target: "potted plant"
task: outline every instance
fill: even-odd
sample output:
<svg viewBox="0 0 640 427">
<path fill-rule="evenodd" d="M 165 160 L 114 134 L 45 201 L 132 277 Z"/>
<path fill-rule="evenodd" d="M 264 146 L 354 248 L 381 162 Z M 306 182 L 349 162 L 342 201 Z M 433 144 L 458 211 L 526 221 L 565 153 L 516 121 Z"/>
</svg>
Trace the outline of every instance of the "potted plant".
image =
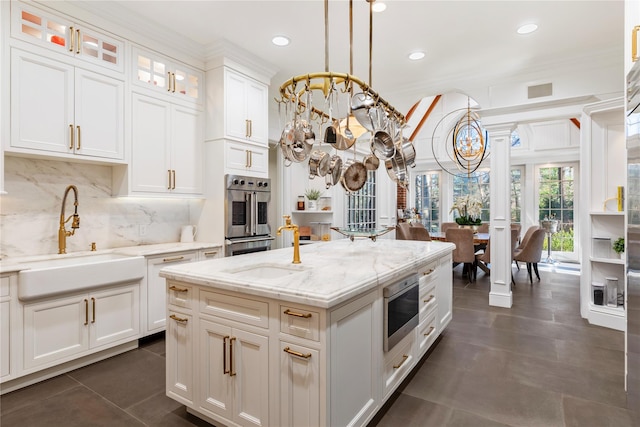
<svg viewBox="0 0 640 427">
<path fill-rule="evenodd" d="M 317 202 L 320 197 L 322 194 L 321 190 L 315 189 L 307 189 L 305 193 L 305 195 L 308 201 L 307 205 L 307 209 L 310 210 L 317 210 Z"/>
<path fill-rule="evenodd" d="M 623 237 L 619 237 L 618 239 L 614 241 L 613 245 L 613 249 L 621 258 L 624 256 L 625 246 L 625 240 Z"/>
<path fill-rule="evenodd" d="M 474 232 L 481 223 L 481 217 L 482 205 L 480 201 L 473 197 L 466 195 L 457 198 L 449 212 L 457 211 L 458 215 L 455 219 L 455 222 L 460 226 L 473 228 Z"/>
</svg>

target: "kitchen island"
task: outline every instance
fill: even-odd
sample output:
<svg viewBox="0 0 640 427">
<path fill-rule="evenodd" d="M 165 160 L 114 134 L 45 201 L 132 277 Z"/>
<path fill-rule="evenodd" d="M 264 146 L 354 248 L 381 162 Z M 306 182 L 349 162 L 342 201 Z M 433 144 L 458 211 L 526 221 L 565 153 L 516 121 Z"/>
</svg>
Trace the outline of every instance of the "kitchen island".
<svg viewBox="0 0 640 427">
<path fill-rule="evenodd" d="M 451 253 L 455 245 L 444 242 L 399 241 L 382 239 L 377 241 L 344 239 L 300 247 L 301 264 L 292 264 L 292 249 L 283 249 L 167 267 L 159 274 L 167 279 L 167 368 L 166 395 L 186 405 L 189 412 L 217 425 L 323 426 L 366 425 L 434 342 L 451 320 L 452 302 Z M 385 323 L 387 319 L 385 288 L 414 276 L 418 282 L 418 324 L 388 350 L 384 350 Z"/>
</svg>

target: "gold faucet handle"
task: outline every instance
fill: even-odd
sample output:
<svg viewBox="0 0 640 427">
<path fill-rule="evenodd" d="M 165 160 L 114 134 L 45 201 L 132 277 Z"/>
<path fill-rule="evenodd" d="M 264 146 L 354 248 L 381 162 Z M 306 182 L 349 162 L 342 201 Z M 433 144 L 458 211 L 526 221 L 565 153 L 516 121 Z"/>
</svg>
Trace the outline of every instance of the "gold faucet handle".
<svg viewBox="0 0 640 427">
<path fill-rule="evenodd" d="M 291 216 L 289 215 L 283 215 L 283 219 L 285 220 L 285 225 L 289 226 L 290 224 L 291 226 Z"/>
</svg>

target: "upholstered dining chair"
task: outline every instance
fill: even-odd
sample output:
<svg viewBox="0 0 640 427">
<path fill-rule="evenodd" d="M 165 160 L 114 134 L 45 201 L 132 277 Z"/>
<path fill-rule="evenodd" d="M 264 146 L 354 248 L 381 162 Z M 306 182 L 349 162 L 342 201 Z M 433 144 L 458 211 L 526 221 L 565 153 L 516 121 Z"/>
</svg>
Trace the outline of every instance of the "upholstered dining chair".
<svg viewBox="0 0 640 427">
<path fill-rule="evenodd" d="M 489 233 L 490 227 L 490 223 L 483 223 L 479 225 L 477 231 L 479 233 Z"/>
<path fill-rule="evenodd" d="M 513 227 L 514 224 L 512 224 L 511 231 L 511 259 L 513 260 L 515 253 L 516 247 L 518 246 L 520 237 L 520 228 L 518 227 Z M 515 285 L 515 281 L 513 276 L 513 272 L 512 271 L 511 277 L 511 281 L 512 285 Z"/>
<path fill-rule="evenodd" d="M 427 241 L 431 241 L 430 235 L 428 231 L 422 223 L 399 223 L 396 227 L 396 240 L 412 240 Z"/>
<path fill-rule="evenodd" d="M 485 246 L 484 251 L 480 252 L 481 251 L 476 251 L 475 258 L 474 275 L 478 276 L 477 275 L 477 267 L 480 267 L 486 274 L 490 274 L 490 269 L 489 265 L 491 262 L 490 248 L 491 246 L 489 242 Z"/>
<path fill-rule="evenodd" d="M 452 254 L 453 267 L 461 263 L 464 263 L 464 271 L 466 271 L 471 282 L 475 281 L 475 256 L 473 232 L 471 229 L 452 228 L 447 229 L 445 232 L 446 240 L 455 244 L 456 246 Z"/>
<path fill-rule="evenodd" d="M 444 222 L 442 223 L 441 224 L 441 232 L 445 233 L 447 229 L 452 228 L 458 228 L 458 224 L 455 222 Z"/>
<path fill-rule="evenodd" d="M 525 233 L 525 234 L 520 242 L 516 248 L 516 250 L 520 250 L 524 247 L 526 243 L 530 238 L 533 233 L 534 232 L 540 228 L 538 225 L 534 225 L 529 227 Z M 516 265 L 519 271 L 520 268 L 518 262 L 519 261 L 516 261 Z"/>
<path fill-rule="evenodd" d="M 537 279 L 540 280 L 537 263 L 540 262 L 543 248 L 544 240 L 546 234 L 545 229 L 537 228 L 526 241 L 523 238 L 523 242 L 519 247 L 515 249 L 513 259 L 517 262 L 519 261 L 526 262 L 527 266 L 528 275 L 531 285 L 532 283 L 532 267 L 535 272 Z"/>
<path fill-rule="evenodd" d="M 406 222 L 401 222 L 403 223 L 398 223 L 396 227 L 396 240 L 410 240 L 410 224 Z"/>
<path fill-rule="evenodd" d="M 511 228 L 517 230 L 517 240 L 519 244 L 520 242 L 520 237 L 522 226 L 520 223 L 511 223 Z"/>
</svg>

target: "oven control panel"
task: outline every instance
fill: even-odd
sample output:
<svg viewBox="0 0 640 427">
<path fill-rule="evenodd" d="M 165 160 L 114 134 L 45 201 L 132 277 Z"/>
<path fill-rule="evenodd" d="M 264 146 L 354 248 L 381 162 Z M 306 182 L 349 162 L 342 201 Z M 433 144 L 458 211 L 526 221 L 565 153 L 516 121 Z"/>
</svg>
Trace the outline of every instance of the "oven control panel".
<svg viewBox="0 0 640 427">
<path fill-rule="evenodd" d="M 270 179 L 266 178 L 260 178 L 236 175 L 226 175 L 226 189 L 229 190 L 254 191 L 270 191 Z"/>
</svg>

